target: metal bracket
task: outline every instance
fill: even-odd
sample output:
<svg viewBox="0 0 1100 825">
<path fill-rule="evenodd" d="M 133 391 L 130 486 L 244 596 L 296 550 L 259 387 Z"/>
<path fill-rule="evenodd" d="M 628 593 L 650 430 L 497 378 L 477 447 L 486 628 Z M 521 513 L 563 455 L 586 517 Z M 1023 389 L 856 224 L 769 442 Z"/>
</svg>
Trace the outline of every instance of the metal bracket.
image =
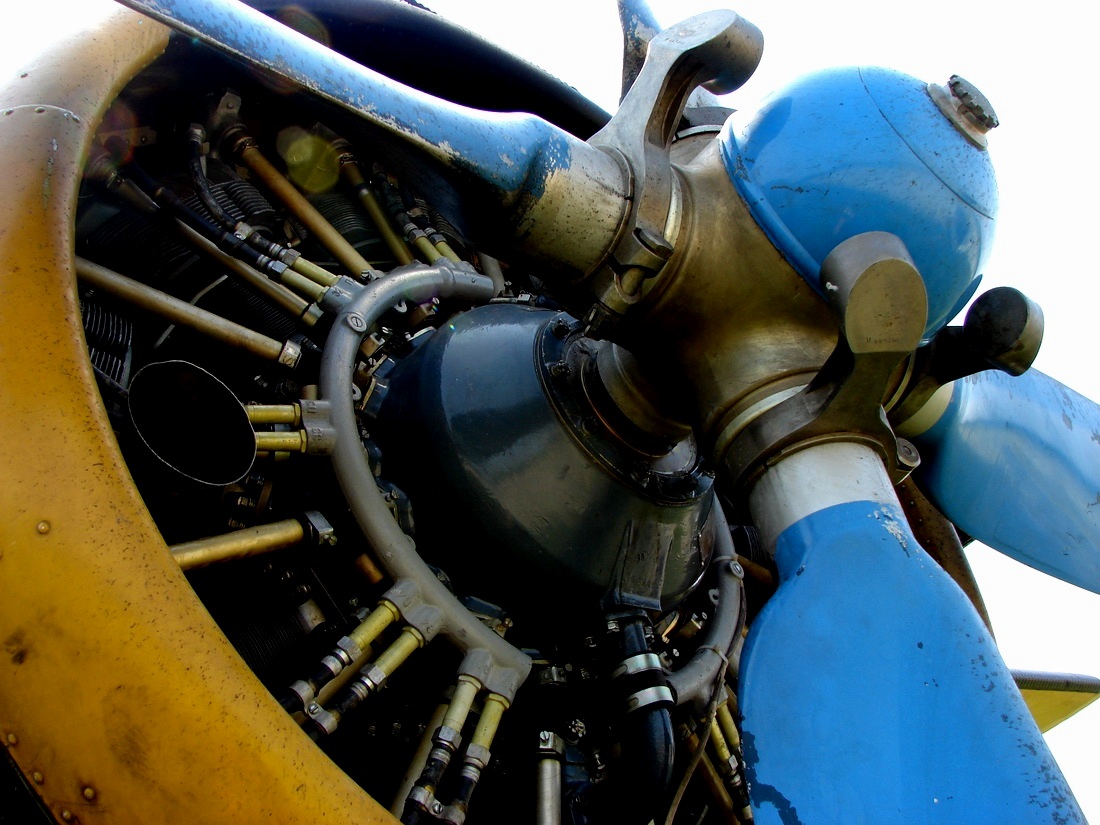
<svg viewBox="0 0 1100 825">
<path fill-rule="evenodd" d="M 330 402 L 321 400 L 312 400 L 302 399 L 300 403 L 302 426 L 306 436 L 306 452 L 310 454 L 330 454 L 336 444 L 336 432 L 329 415 Z"/>
<path fill-rule="evenodd" d="M 821 274 L 823 290 L 841 319 L 841 334 L 838 344 L 815 378 L 800 392 L 777 404 L 747 425 L 734 439 L 723 460 L 736 487 L 748 487 L 770 465 L 789 453 L 826 441 L 861 441 L 879 451 L 895 483 L 902 481 L 920 462 L 914 446 L 894 435 L 881 404 L 902 360 L 919 346 L 927 317 L 927 299 L 923 281 L 900 238 L 885 232 L 871 232 L 852 237 L 835 248 L 823 263 Z"/>
<path fill-rule="evenodd" d="M 334 546 L 338 540 L 333 526 L 322 513 L 316 510 L 307 510 L 301 520 L 307 532 L 311 542 L 315 546 Z"/>
</svg>

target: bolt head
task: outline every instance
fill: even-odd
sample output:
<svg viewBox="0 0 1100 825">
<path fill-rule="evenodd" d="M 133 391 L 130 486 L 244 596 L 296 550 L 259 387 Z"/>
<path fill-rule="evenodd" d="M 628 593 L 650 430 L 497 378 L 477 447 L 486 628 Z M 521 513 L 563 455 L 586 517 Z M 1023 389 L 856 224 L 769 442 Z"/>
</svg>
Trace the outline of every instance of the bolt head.
<svg viewBox="0 0 1100 825">
<path fill-rule="evenodd" d="M 999 125 L 999 120 L 989 100 L 975 86 L 965 79 L 957 75 L 953 75 L 948 82 L 948 87 L 954 97 L 960 101 L 960 108 L 988 130 L 995 128 Z"/>
</svg>

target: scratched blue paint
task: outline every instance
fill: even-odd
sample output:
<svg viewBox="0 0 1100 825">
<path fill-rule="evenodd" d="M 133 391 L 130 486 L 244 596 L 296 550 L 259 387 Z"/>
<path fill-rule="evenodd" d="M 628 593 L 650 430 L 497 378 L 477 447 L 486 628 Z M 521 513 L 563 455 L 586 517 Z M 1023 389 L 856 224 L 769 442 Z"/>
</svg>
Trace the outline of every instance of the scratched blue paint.
<svg viewBox="0 0 1100 825">
<path fill-rule="evenodd" d="M 992 370 L 955 382 L 949 407 L 931 429 L 915 439 L 923 456 L 919 479 L 937 506 L 968 534 L 1026 564 L 1091 591 L 1100 593 L 1100 406 L 1034 369 L 1017 378 Z"/>
<path fill-rule="evenodd" d="M 744 745 L 756 821 L 762 825 L 839 823 L 1068 823 L 1085 821 L 995 646 L 967 598 L 918 545 L 899 510 L 866 500 L 826 508 L 789 527 L 779 538 L 776 550 L 781 585 L 753 624 L 741 662 L 739 698 L 744 720 Z"/>
<path fill-rule="evenodd" d="M 267 69 L 362 117 L 366 121 L 399 136 L 405 143 L 453 167 L 464 170 L 496 191 L 504 205 L 523 197 L 539 197 L 549 176 L 559 169 L 569 168 L 572 149 L 585 144 L 533 115 L 489 113 L 462 107 L 411 89 L 334 52 L 235 0 L 119 0 L 122 4 L 150 16 L 208 44 Z"/>
<path fill-rule="evenodd" d="M 719 139 L 728 173 L 771 240 L 810 284 L 819 290 L 820 264 L 837 244 L 858 233 L 883 230 L 900 236 L 925 280 L 929 301 L 927 336 L 943 326 L 972 295 L 992 243 L 997 204 L 997 186 L 988 153 L 970 144 L 933 103 L 922 81 L 890 70 L 874 68 L 842 68 L 815 73 L 775 93 L 758 112 L 740 112 L 730 117 Z"/>
</svg>

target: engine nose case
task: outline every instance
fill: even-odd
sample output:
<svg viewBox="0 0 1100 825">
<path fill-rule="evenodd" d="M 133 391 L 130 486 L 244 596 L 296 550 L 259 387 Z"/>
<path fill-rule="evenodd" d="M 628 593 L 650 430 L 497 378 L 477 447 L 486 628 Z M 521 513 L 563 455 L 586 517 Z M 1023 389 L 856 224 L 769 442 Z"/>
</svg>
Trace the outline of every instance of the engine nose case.
<svg viewBox="0 0 1100 825">
<path fill-rule="evenodd" d="M 380 443 L 386 472 L 411 496 L 419 547 L 460 586 L 497 599 L 510 613 L 537 621 L 541 593 L 572 592 L 577 610 L 629 606 L 658 610 L 672 606 L 689 593 L 702 576 L 713 550 L 712 478 L 702 469 L 691 437 L 654 454 L 651 442 L 641 451 L 610 428 L 583 386 L 602 343 L 581 337 L 579 324 L 564 314 L 512 305 L 491 305 L 462 314 L 403 359 L 387 378 L 385 397 L 377 405 Z"/>
</svg>

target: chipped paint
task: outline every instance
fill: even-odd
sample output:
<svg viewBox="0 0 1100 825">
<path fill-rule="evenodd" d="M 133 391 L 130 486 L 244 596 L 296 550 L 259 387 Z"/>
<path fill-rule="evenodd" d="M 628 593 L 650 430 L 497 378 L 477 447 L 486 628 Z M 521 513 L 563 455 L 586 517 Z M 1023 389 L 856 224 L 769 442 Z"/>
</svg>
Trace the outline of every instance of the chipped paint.
<svg viewBox="0 0 1100 825">
<path fill-rule="evenodd" d="M 758 825 L 789 825 L 800 820 L 884 822 L 915 821 L 1017 822 L 1022 823 L 1083 822 L 1083 818 L 985 627 L 962 592 L 924 552 L 893 508 L 874 501 L 856 501 L 824 508 L 787 528 L 775 543 L 781 586 L 752 624 L 741 662 L 739 693 L 747 770 Z M 883 552 L 901 544 L 906 553 Z"/>
</svg>

